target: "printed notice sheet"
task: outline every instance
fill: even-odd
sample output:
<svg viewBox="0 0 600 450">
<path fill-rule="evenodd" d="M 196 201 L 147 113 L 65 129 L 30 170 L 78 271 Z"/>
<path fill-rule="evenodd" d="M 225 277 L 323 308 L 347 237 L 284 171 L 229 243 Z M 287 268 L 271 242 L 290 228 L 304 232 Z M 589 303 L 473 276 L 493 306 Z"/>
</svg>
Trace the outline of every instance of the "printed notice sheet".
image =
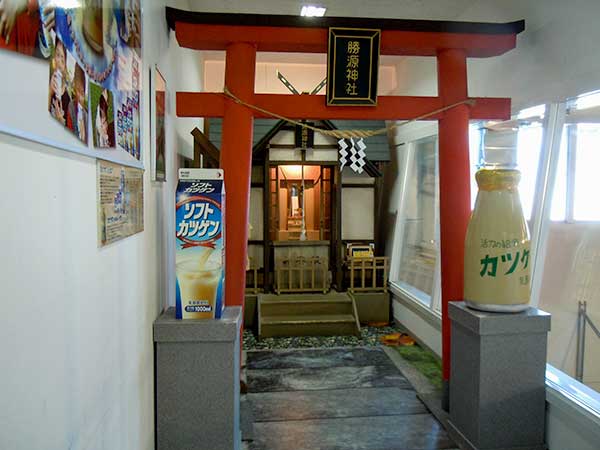
<svg viewBox="0 0 600 450">
<path fill-rule="evenodd" d="M 120 165 L 97 159 L 97 168 L 98 242 L 99 247 L 107 245 L 144 230 L 143 217 L 143 170 Z"/>
</svg>

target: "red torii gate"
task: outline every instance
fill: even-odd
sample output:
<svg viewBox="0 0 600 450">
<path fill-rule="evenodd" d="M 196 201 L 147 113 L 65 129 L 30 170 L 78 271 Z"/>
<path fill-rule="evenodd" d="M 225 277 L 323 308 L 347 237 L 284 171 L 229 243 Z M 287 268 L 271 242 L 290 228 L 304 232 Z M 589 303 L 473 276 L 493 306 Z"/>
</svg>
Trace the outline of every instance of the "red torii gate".
<svg viewBox="0 0 600 450">
<path fill-rule="evenodd" d="M 297 16 L 197 13 L 167 8 L 167 20 L 170 28 L 174 30 L 180 46 L 200 50 L 226 50 L 225 86 L 242 101 L 293 119 L 409 120 L 458 102 L 468 99 L 466 58 L 498 56 L 516 47 L 516 35 L 524 30 L 524 21 L 502 24 L 412 20 L 345 18 L 306 18 Z M 438 97 L 392 96 L 378 96 L 378 106 L 357 107 L 327 106 L 324 96 L 297 96 L 274 94 L 258 94 L 254 93 L 256 52 L 288 52 L 327 53 L 328 27 L 372 28 L 381 29 L 381 55 L 433 56 L 437 58 Z M 469 120 L 496 119 L 505 120 L 510 117 L 511 101 L 507 98 L 474 98 L 474 107 L 463 104 L 428 118 L 439 121 L 440 230 L 441 246 L 443 366 L 444 382 L 448 381 L 450 370 L 450 325 L 447 312 L 449 301 L 463 299 L 463 273 L 464 239 L 470 214 L 470 181 L 468 139 Z M 176 92 L 177 116 L 182 117 L 223 117 L 221 166 L 224 170 L 227 189 L 226 228 L 226 305 L 242 305 L 244 300 L 249 198 L 252 152 L 253 118 L 268 116 L 241 105 L 219 93 Z"/>
</svg>

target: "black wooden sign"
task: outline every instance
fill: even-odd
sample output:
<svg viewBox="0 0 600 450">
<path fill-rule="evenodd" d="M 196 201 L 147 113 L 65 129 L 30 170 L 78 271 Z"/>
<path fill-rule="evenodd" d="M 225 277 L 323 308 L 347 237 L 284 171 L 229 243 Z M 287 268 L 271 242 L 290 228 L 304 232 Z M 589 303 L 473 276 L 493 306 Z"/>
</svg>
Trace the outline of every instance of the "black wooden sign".
<svg viewBox="0 0 600 450">
<path fill-rule="evenodd" d="M 329 28 L 327 86 L 327 105 L 377 105 L 377 87 L 381 30 L 370 29 Z"/>
<path fill-rule="evenodd" d="M 295 147 L 300 148 L 304 150 L 314 147 L 314 130 L 303 127 L 299 125 L 295 125 Z M 306 122 L 309 125 L 314 126 L 314 124 Z"/>
</svg>

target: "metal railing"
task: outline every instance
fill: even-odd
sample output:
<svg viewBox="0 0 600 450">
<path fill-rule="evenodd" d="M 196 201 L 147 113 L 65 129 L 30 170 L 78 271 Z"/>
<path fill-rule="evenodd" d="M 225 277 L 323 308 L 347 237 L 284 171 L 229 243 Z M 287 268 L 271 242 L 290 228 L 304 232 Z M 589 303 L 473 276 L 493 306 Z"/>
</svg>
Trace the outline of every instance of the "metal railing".
<svg viewBox="0 0 600 450">
<path fill-rule="evenodd" d="M 576 369 L 575 378 L 582 383 L 583 379 L 586 335 L 586 323 L 592 329 L 598 338 L 600 338 L 600 331 L 587 314 L 587 302 L 578 302 L 577 336 L 576 361 Z"/>
</svg>

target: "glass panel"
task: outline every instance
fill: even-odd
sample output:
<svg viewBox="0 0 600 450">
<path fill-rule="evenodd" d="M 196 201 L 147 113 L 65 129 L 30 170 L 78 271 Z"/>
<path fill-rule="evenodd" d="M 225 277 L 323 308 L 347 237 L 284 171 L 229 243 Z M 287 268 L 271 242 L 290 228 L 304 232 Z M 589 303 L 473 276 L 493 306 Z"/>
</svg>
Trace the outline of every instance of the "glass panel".
<svg viewBox="0 0 600 450">
<path fill-rule="evenodd" d="M 563 127 L 560 150 L 555 181 L 554 185 L 553 196 L 551 204 L 551 221 L 564 221 L 566 217 L 567 181 L 567 170 L 568 148 L 567 144 L 568 126 Z"/>
<path fill-rule="evenodd" d="M 600 168 L 600 124 L 577 124 L 576 149 L 576 161 L 574 195 L 574 219 L 582 221 L 600 221 L 600 203 L 598 200 L 598 193 L 600 186 L 600 181 L 598 176 L 598 172 Z"/>
<path fill-rule="evenodd" d="M 580 340 L 577 322 L 585 317 L 580 312 L 580 303 L 586 302 L 586 317 L 596 326 L 600 328 L 600 222 L 593 222 L 600 219 L 600 204 L 597 193 L 600 187 L 597 169 L 600 165 L 600 126 L 596 124 L 577 124 L 571 123 L 563 128 L 557 172 L 553 188 L 551 220 L 548 225 L 548 237 L 543 250 L 544 258 L 542 262 L 541 283 L 539 295 L 539 308 L 552 314 L 552 327 L 548 341 L 548 363 L 570 376 L 579 378 L 588 386 L 600 392 L 600 341 L 589 324 L 584 322 L 585 338 Z M 569 210 L 568 200 L 572 202 L 573 218 L 584 222 L 573 223 L 563 220 Z M 578 364 L 578 348 L 584 348 L 582 364 Z M 587 400 L 581 391 L 577 396 L 578 400 L 587 404 Z M 576 114 L 570 116 L 572 121 Z"/>
<path fill-rule="evenodd" d="M 517 155 L 517 160 L 518 168 L 521 172 L 521 180 L 519 184 L 519 191 L 524 214 L 527 219 L 531 219 L 534 198 L 536 185 L 538 168 L 540 159 L 543 130 L 542 123 L 535 122 L 528 125 L 521 126 L 518 132 Z"/>
<path fill-rule="evenodd" d="M 471 209 L 475 208 L 474 207 L 478 189 L 475 178 L 475 174 L 482 162 L 482 127 L 478 124 L 471 124 L 469 127 L 469 143 L 470 165 L 471 193 Z"/>
<path fill-rule="evenodd" d="M 439 238 L 436 223 L 439 207 L 439 195 L 436 187 L 437 169 L 437 138 L 429 137 L 415 142 L 412 166 L 408 171 L 407 190 L 405 194 L 405 207 L 404 216 L 400 218 L 401 226 L 398 230 L 402 235 L 402 245 L 400 258 L 399 270 L 395 278 L 397 282 L 410 286 L 414 292 L 415 288 L 424 295 L 419 295 L 422 301 L 429 304 L 433 290 L 436 258 L 438 254 L 438 246 Z"/>
</svg>

